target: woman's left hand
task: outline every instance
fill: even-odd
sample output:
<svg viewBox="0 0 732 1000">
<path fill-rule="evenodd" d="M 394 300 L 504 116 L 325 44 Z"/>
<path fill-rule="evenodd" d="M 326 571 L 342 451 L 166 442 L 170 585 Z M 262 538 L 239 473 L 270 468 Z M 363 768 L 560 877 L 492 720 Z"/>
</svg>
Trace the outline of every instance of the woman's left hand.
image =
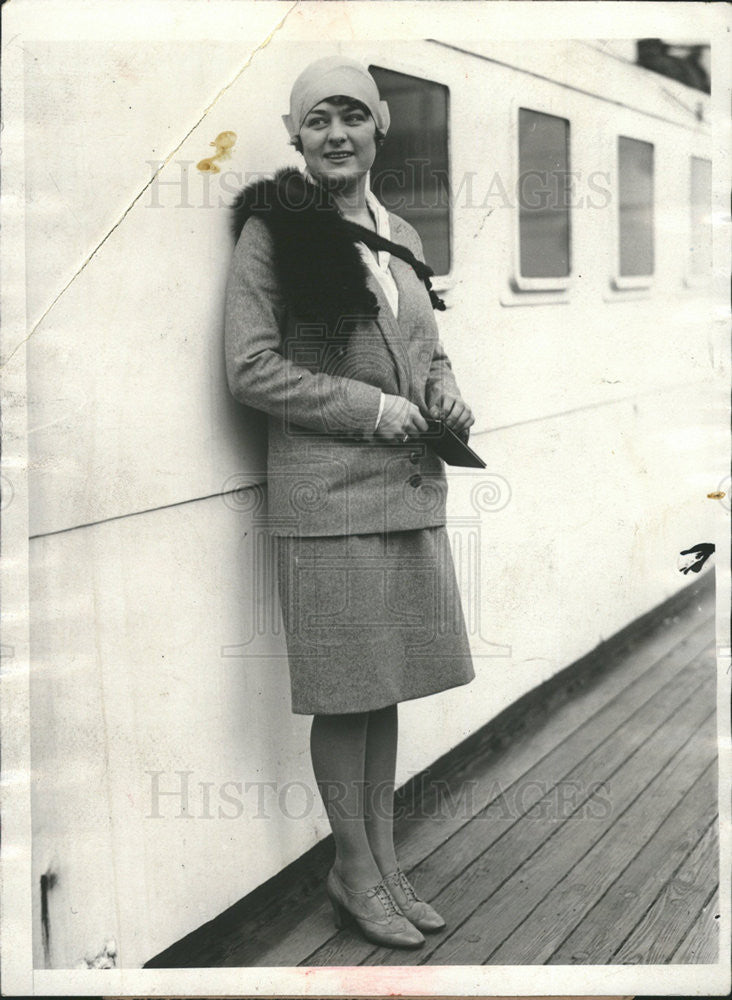
<svg viewBox="0 0 732 1000">
<path fill-rule="evenodd" d="M 436 419 L 442 419 L 446 425 L 457 434 L 463 433 L 475 423 L 475 418 L 469 406 L 458 396 L 444 393 L 434 399 L 429 408 L 429 415 Z"/>
</svg>

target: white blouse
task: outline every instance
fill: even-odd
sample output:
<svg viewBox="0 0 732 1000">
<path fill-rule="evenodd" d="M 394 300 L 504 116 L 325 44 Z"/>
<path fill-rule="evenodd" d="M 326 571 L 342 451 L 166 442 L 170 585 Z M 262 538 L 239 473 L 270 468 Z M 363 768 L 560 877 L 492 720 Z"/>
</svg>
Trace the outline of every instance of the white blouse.
<svg viewBox="0 0 732 1000">
<path fill-rule="evenodd" d="M 398 288 L 388 268 L 391 256 L 388 250 L 376 250 L 377 258 L 364 242 L 359 241 L 355 244 L 365 262 L 380 283 L 395 317 L 398 313 Z M 375 218 L 377 235 L 390 240 L 390 227 L 387 210 L 378 200 L 368 186 L 365 193 L 367 204 Z"/>
</svg>

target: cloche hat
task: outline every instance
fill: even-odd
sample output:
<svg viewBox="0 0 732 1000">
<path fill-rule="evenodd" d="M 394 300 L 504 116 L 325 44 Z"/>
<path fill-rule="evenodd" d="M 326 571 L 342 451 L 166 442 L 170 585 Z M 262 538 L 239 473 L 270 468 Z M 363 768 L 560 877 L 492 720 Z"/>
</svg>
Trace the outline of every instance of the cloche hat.
<svg viewBox="0 0 732 1000">
<path fill-rule="evenodd" d="M 374 79 L 364 64 L 354 59 L 337 55 L 321 58 L 308 65 L 295 80 L 290 94 L 290 113 L 281 115 L 293 145 L 296 141 L 302 124 L 308 112 L 321 101 L 331 96 L 342 95 L 356 99 L 367 107 L 379 131 L 385 136 L 391 121 L 387 103 L 381 99 Z"/>
</svg>

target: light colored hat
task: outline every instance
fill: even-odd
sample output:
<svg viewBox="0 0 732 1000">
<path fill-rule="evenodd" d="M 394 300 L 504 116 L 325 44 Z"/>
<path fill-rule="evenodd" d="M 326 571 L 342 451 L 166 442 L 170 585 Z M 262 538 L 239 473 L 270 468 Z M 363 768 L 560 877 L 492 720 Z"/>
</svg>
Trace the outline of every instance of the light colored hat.
<svg viewBox="0 0 732 1000">
<path fill-rule="evenodd" d="M 310 64 L 300 73 L 292 87 L 290 98 L 290 113 L 281 116 L 294 145 L 307 113 L 319 102 L 331 96 L 342 95 L 356 99 L 368 108 L 380 132 L 385 135 L 391 122 L 387 103 L 381 99 L 375 82 L 365 65 L 353 59 L 338 55 L 321 58 Z"/>
</svg>

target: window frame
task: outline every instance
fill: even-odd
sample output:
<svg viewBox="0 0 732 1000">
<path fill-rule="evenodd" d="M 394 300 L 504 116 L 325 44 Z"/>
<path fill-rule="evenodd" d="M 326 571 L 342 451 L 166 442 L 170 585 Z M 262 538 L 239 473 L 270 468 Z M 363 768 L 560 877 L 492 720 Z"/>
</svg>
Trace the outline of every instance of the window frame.
<svg viewBox="0 0 732 1000">
<path fill-rule="evenodd" d="M 366 63 L 370 73 L 373 67 L 444 87 L 447 93 L 446 136 L 447 158 L 447 180 L 452 190 L 453 172 L 453 95 L 452 82 L 445 75 L 437 73 L 426 76 L 424 68 L 419 65 L 391 57 L 387 59 L 370 58 Z M 456 280 L 455 239 L 455 228 L 454 207 L 448 198 L 448 255 L 450 262 L 450 271 L 435 274 L 430 280 L 434 291 L 445 291 L 454 286 Z M 414 227 L 422 240 L 422 235 L 415 225 Z M 382 98 L 388 102 L 388 96 L 381 94 Z M 445 304 L 450 308 L 449 302 Z"/>
<path fill-rule="evenodd" d="M 612 174 L 611 181 L 611 190 L 615 193 L 616 207 L 613 229 L 613 249 L 614 269 L 610 277 L 611 288 L 616 291 L 651 290 L 657 279 L 657 209 L 658 167 L 658 142 L 624 131 L 613 133 L 613 151 L 609 161 Z M 619 196 L 620 138 L 628 139 L 651 146 L 653 153 L 652 247 L 654 272 L 643 275 L 620 275 L 620 200 Z"/>
<path fill-rule="evenodd" d="M 572 205 L 568 206 L 569 230 L 569 270 L 567 276 L 555 277 L 526 277 L 521 274 L 519 193 L 520 161 L 519 145 L 520 133 L 520 109 L 527 110 L 561 119 L 568 123 L 567 161 L 570 178 L 575 157 L 576 130 L 570 114 L 561 100 L 562 95 L 556 95 L 556 99 L 533 95 L 528 99 L 512 98 L 510 104 L 509 148 L 510 166 L 515 204 L 512 208 L 511 237 L 511 270 L 510 281 L 511 289 L 520 301 L 534 301 L 541 304 L 556 301 L 564 301 L 575 282 L 577 272 L 575 258 L 574 218 Z M 549 295 L 531 295 L 523 293 L 546 293 Z"/>
<path fill-rule="evenodd" d="M 711 155 L 699 155 L 689 152 L 687 156 L 687 168 L 686 188 L 688 199 L 688 214 L 687 218 L 689 246 L 692 245 L 693 232 L 692 211 L 692 176 L 693 172 L 692 161 L 696 159 L 708 162 L 710 166 L 710 198 L 709 207 L 712 218 L 711 239 L 711 261 L 708 275 L 693 273 L 691 266 L 691 256 L 687 255 L 684 270 L 683 284 L 689 288 L 706 288 L 710 286 L 713 280 L 714 264 L 714 227 L 713 222 L 714 210 L 713 161 Z"/>
</svg>

